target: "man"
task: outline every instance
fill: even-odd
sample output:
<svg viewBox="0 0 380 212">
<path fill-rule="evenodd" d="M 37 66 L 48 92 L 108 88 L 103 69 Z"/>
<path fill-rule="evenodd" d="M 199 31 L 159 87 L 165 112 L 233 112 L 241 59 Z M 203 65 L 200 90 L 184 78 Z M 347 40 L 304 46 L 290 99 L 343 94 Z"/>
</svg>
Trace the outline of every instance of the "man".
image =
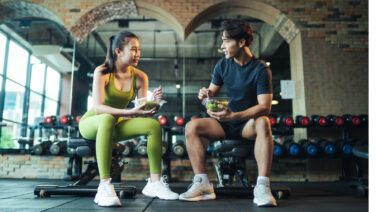
<svg viewBox="0 0 380 212">
<path fill-rule="evenodd" d="M 223 111 L 217 112 L 207 111 L 211 118 L 204 118 L 193 120 L 186 125 L 186 144 L 188 153 L 195 176 L 192 184 L 188 190 L 180 195 L 179 199 L 183 200 L 192 201 L 215 199 L 215 195 L 213 187 L 209 182 L 205 169 L 205 151 L 207 144 L 201 140 L 201 136 L 210 140 L 219 140 L 229 138 L 237 139 L 242 138 L 255 141 L 255 156 L 258 166 L 258 174 L 257 183 L 254 189 L 254 198 L 253 202 L 259 206 L 277 206 L 276 201 L 271 193 L 269 176 L 272 162 L 273 152 L 273 142 L 270 124 L 268 117 L 270 113 L 273 94 L 271 82 L 271 71 L 264 62 L 257 60 L 251 52 L 249 48 L 253 40 L 253 31 L 252 26 L 243 20 L 231 20 L 223 22 L 222 31 L 222 38 L 223 42 L 221 47 L 225 55 L 215 66 L 211 83 L 209 87 L 200 89 L 198 98 L 202 100 L 208 96 L 211 97 L 217 96 L 222 86 L 226 85 L 227 95 L 231 100 L 228 107 L 221 105 L 217 106 Z"/>
</svg>

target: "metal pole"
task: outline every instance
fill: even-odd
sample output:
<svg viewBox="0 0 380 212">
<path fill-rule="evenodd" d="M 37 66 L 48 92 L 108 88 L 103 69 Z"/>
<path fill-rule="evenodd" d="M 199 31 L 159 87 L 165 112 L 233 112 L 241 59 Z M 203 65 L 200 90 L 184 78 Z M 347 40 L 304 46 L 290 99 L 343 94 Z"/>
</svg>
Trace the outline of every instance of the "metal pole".
<svg viewBox="0 0 380 212">
<path fill-rule="evenodd" d="M 186 105 L 185 103 L 186 99 L 185 98 L 186 94 L 185 85 L 186 87 L 185 82 L 186 78 L 185 74 L 186 75 L 185 67 L 186 69 L 185 60 L 185 48 L 182 49 L 184 49 L 183 52 L 183 83 L 182 90 L 183 88 L 182 103 L 182 116 L 185 120 L 186 109 Z"/>
<path fill-rule="evenodd" d="M 70 97 L 69 114 L 72 115 L 72 104 L 73 92 L 74 76 L 75 60 L 76 44 L 76 40 L 74 37 L 73 52 L 72 60 L 71 77 L 71 84 Z"/>
</svg>

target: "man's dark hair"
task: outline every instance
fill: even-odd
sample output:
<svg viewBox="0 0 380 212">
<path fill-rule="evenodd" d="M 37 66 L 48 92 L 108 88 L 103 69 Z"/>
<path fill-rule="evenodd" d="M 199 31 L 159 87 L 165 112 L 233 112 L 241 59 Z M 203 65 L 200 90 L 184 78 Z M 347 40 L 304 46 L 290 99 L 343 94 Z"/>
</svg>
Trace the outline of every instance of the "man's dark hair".
<svg viewBox="0 0 380 212">
<path fill-rule="evenodd" d="M 240 39 L 245 39 L 247 48 L 248 47 L 250 47 L 252 43 L 253 39 L 253 29 L 252 27 L 247 21 L 239 19 L 235 19 L 231 20 L 227 20 L 223 22 L 222 27 L 222 33 L 225 32 L 225 34 L 226 38 L 231 39 L 235 39 L 238 43 Z"/>
</svg>

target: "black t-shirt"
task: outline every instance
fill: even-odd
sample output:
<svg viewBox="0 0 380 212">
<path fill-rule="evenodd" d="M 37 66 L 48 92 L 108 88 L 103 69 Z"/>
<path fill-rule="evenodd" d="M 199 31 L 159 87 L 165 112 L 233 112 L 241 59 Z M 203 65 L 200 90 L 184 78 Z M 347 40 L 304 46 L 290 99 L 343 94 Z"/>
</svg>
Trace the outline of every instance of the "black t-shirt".
<svg viewBox="0 0 380 212">
<path fill-rule="evenodd" d="M 245 65 L 241 66 L 236 63 L 233 58 L 228 59 L 224 58 L 220 59 L 217 63 L 215 67 L 213 72 L 212 83 L 219 86 L 226 85 L 227 96 L 230 100 L 229 107 L 231 111 L 236 112 L 242 111 L 247 109 L 253 106 L 258 104 L 257 95 L 264 94 L 269 94 L 273 93 L 272 86 L 272 76 L 270 68 L 263 62 L 252 57 L 251 61 Z"/>
</svg>

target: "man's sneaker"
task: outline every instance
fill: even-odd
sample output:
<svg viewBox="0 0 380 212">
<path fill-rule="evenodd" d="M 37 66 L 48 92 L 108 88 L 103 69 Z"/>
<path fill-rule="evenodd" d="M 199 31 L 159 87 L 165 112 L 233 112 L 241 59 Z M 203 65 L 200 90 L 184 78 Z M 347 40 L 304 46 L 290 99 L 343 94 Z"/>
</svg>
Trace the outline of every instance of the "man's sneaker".
<svg viewBox="0 0 380 212">
<path fill-rule="evenodd" d="M 202 178 L 198 176 L 195 176 L 192 183 L 189 187 L 187 191 L 181 194 L 179 197 L 180 200 L 191 201 L 209 200 L 217 198 L 216 197 L 214 191 L 213 184 L 209 183 L 210 184 L 202 183 Z"/>
<path fill-rule="evenodd" d="M 272 194 L 269 186 L 264 184 L 259 184 L 255 186 L 254 189 L 253 194 L 254 192 L 254 198 L 253 202 L 259 206 L 277 206 L 277 203 L 275 199 Z"/>
<path fill-rule="evenodd" d="M 114 187 L 111 183 L 111 179 L 110 178 L 108 182 L 106 182 L 100 183 L 98 188 L 97 193 L 95 197 L 94 202 L 100 206 L 121 206 L 120 200 L 119 199 L 115 191 Z"/>
<path fill-rule="evenodd" d="M 148 179 L 148 183 L 146 185 L 143 189 L 142 192 L 145 196 L 152 197 L 158 197 L 159 199 L 170 200 L 174 200 L 178 199 L 178 194 L 170 190 L 168 183 L 166 183 L 166 179 L 165 177 L 161 177 L 160 181 L 159 181 L 152 183 L 150 179 Z"/>
</svg>

